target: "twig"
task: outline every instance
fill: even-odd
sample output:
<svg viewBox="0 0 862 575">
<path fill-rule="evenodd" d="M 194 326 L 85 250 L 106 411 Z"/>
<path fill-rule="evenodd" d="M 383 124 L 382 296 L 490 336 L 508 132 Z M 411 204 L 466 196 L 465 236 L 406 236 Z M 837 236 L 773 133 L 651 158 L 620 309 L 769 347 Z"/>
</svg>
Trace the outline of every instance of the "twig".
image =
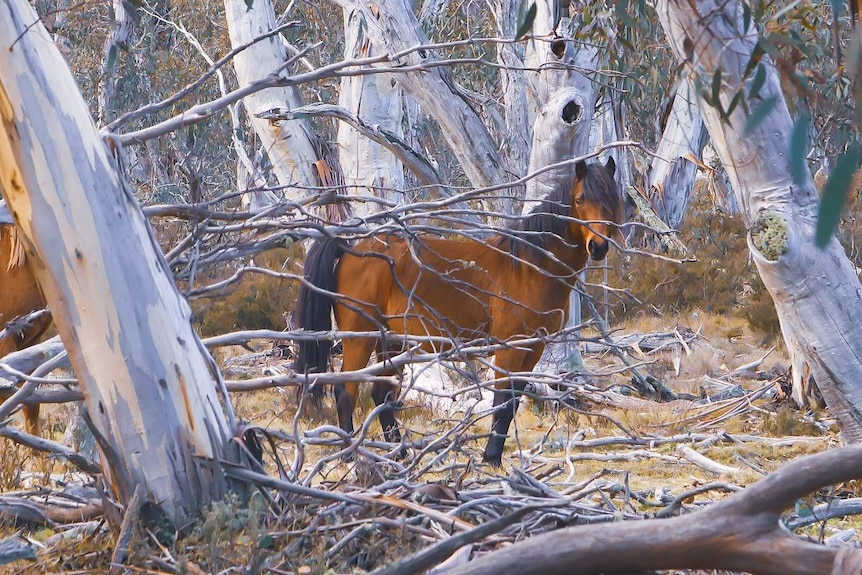
<svg viewBox="0 0 862 575">
<path fill-rule="evenodd" d="M 499 532 L 511 525 L 518 522 L 530 512 L 543 509 L 555 505 L 552 503 L 540 505 L 528 505 L 516 510 L 505 516 L 489 522 L 470 530 L 448 538 L 409 557 L 372 572 L 371 575 L 411 575 L 425 571 L 445 560 L 462 547 Z"/>
<path fill-rule="evenodd" d="M 679 509 L 684 501 L 697 495 L 713 490 L 721 490 L 735 492 L 739 492 L 742 488 L 736 485 L 721 482 L 702 485 L 686 491 L 675 497 L 673 501 L 655 514 L 655 518 L 663 518 L 671 516 Z"/>
<path fill-rule="evenodd" d="M 680 456 L 693 464 L 705 470 L 718 475 L 727 474 L 739 474 L 743 471 L 738 468 L 727 466 L 714 461 L 686 446 L 679 446 L 676 451 Z"/>
<path fill-rule="evenodd" d="M 124 567 L 124 563 L 128 554 L 129 544 L 134 531 L 137 527 L 139 522 L 143 488 L 139 483 L 135 488 L 132 498 L 128 502 L 119 533 L 116 546 L 111 558 L 111 565 L 109 571 L 111 575 L 121 573 Z"/>
<path fill-rule="evenodd" d="M 31 448 L 65 460 L 75 465 L 84 472 L 97 475 L 102 473 L 101 466 L 66 446 L 46 439 L 28 434 L 9 425 L 0 426 L 0 436 L 4 437 Z"/>
</svg>

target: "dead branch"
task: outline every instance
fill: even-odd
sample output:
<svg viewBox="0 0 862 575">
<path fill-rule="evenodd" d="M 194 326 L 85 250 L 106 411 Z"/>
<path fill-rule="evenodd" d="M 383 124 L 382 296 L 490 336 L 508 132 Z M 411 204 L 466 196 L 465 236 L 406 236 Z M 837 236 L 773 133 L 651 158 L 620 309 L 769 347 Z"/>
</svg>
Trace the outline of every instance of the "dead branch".
<svg viewBox="0 0 862 575">
<path fill-rule="evenodd" d="M 740 469 L 721 464 L 708 458 L 686 446 L 678 447 L 677 452 L 682 458 L 699 467 L 711 473 L 718 475 L 722 475 L 727 474 L 732 475 L 741 473 Z"/>
<path fill-rule="evenodd" d="M 111 574 L 119 573 L 123 571 L 123 564 L 127 557 L 131 538 L 138 525 L 140 517 L 142 498 L 142 486 L 138 485 L 128 503 L 117 539 L 117 543 L 111 558 L 111 566 L 109 572 Z"/>
<path fill-rule="evenodd" d="M 470 530 L 448 538 L 409 557 L 395 563 L 374 571 L 371 575 L 411 575 L 422 572 L 440 563 L 455 553 L 462 547 L 494 534 L 519 521 L 529 513 L 551 505 L 526 506 L 514 511 L 510 514 Z"/>
<path fill-rule="evenodd" d="M 33 545 L 27 540 L 22 537 L 16 536 L 0 539 L 0 565 L 4 565 L 18 560 L 25 559 L 33 561 L 37 559 Z"/>
<path fill-rule="evenodd" d="M 840 574 L 855 572 L 844 569 L 846 564 L 862 562 L 862 549 L 838 550 L 798 539 L 788 534 L 780 525 L 781 513 L 799 498 L 824 486 L 857 478 L 862 468 L 862 446 L 853 446 L 797 459 L 748 488 L 706 509 L 667 520 L 617 523 L 568 528 L 537 536 L 478 558 L 466 566 L 450 571 L 451 575 L 478 575 L 515 572 L 525 575 L 628 573 L 653 569 L 723 569 L 769 575 L 811 575 L 827 573 Z"/>
<path fill-rule="evenodd" d="M 64 460 L 68 461 L 83 471 L 94 475 L 103 473 L 101 467 L 98 463 L 92 461 L 66 446 L 47 439 L 28 434 L 13 427 L 7 425 L 0 427 L 0 436 L 7 438 L 36 450 Z"/>
<path fill-rule="evenodd" d="M 47 504 L 19 497 L 4 496 L 0 498 L 0 517 L 8 521 L 39 525 L 52 526 L 58 524 L 76 523 L 91 520 L 102 515 L 104 511 L 102 503 L 92 503 L 81 506 L 71 506 Z"/>
</svg>

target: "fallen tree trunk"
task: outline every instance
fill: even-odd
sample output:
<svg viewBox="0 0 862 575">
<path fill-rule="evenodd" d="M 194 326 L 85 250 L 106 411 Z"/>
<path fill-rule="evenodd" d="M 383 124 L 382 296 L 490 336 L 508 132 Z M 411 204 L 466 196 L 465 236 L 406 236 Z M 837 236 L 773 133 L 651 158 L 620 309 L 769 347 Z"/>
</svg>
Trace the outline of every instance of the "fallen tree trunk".
<svg viewBox="0 0 862 575">
<path fill-rule="evenodd" d="M 768 575 L 843 575 L 858 574 L 862 565 L 862 549 L 829 547 L 802 540 L 789 534 L 781 524 L 781 515 L 801 497 L 824 486 L 858 478 L 862 469 L 862 447 L 854 446 L 797 459 L 748 488 L 703 510 L 667 520 L 632 521 L 573 527 L 541 535 L 485 555 L 460 568 L 450 571 L 449 575 L 495 575 L 499 573 L 518 573 L 522 575 L 578 575 L 628 573 L 657 569 L 722 569 Z"/>
</svg>

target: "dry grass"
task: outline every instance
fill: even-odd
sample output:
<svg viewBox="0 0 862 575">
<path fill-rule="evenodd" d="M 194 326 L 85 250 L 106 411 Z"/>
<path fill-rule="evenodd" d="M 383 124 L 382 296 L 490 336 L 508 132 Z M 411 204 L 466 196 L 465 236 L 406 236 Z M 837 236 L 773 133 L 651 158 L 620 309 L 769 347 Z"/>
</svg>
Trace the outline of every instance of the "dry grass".
<svg viewBox="0 0 862 575">
<path fill-rule="evenodd" d="M 496 477 L 507 475 L 509 467 L 525 465 L 537 471 L 559 468 L 546 482 L 552 487 L 600 476 L 654 500 L 717 480 L 744 486 L 799 455 L 821 451 L 834 442 L 831 432 L 824 433 L 815 416 L 807 416 L 770 398 L 761 398 L 753 406 L 711 428 L 697 430 L 699 405 L 683 400 L 669 403 L 641 402 L 636 410 L 596 404 L 586 406 L 586 413 L 576 413 L 545 402 L 525 401 L 516 419 L 501 470 L 478 464 L 485 439 L 469 440 L 444 463 L 422 476 L 421 481 L 457 486 L 493 484 Z M 234 500 L 215 507 L 181 542 L 171 542 L 160 552 L 148 535 L 138 533 L 130 563 L 180 573 L 215 572 L 238 567 L 249 573 L 260 573 L 263 565 L 281 564 L 282 568 L 309 569 L 308 573 L 361 572 L 427 543 L 409 530 L 376 532 L 345 547 L 343 558 L 325 556 L 328 549 L 346 534 L 342 530 L 307 540 L 283 534 L 304 530 L 314 518 L 300 511 L 283 515 L 279 521 L 265 520 L 263 507 L 254 503 L 250 511 Z M 677 348 L 643 355 L 641 368 L 678 393 L 714 393 L 731 383 L 749 391 L 765 384 L 747 374 L 726 377 L 738 367 L 762 358 L 773 344 L 770 337 L 753 332 L 746 321 L 697 311 L 683 321 L 641 317 L 619 326 L 621 333 L 667 332 L 682 324 L 699 331 L 700 339 L 691 345 L 690 353 Z M 569 447 L 574 440 L 621 437 L 620 425 L 640 437 L 658 437 L 695 432 L 772 437 L 811 436 L 811 441 L 774 445 L 765 441 L 737 443 L 718 442 L 694 447 L 698 453 L 739 471 L 718 476 L 678 456 L 678 443 L 634 448 L 617 445 L 602 447 Z M 38 566 L 18 563 L 0 569 L 0 573 L 61 573 L 106 570 L 116 531 L 105 529 L 73 538 L 44 552 Z M 35 484 L 56 487 L 56 480 L 71 477 L 67 465 L 39 457 L 9 442 L 0 442 L 0 487 L 5 493 Z M 234 395 L 234 407 L 241 418 L 260 427 L 291 432 L 297 403 L 293 389 L 269 390 Z M 412 439 L 438 436 L 456 423 L 435 410 L 409 404 L 398 415 Z M 337 489 L 364 484 L 360 461 L 335 460 L 322 471 L 312 484 Z M 598 374 L 591 382 L 605 389 L 626 383 L 628 375 L 610 372 L 620 364 L 611 354 L 587 355 L 587 367 Z M 630 500 L 625 491 L 599 490 L 585 499 L 584 503 L 619 506 L 620 510 L 651 514 L 655 509 Z M 61 440 L 70 413 L 64 405 L 43 409 L 43 422 L 53 440 Z M 786 368 L 786 358 L 780 346 L 756 368 L 759 373 L 779 373 Z M 301 430 L 336 421 L 331 397 L 322 415 L 299 420 Z M 824 534 L 859 526 L 853 518 L 831 521 Z M 338 447 L 308 447 L 305 455 L 309 462 L 334 452 Z M 56 533 L 52 529 L 28 527 L 26 533 L 42 542 Z M 244 348 L 229 348 L 218 351 L 218 362 L 249 353 Z M 699 505 L 727 495 L 713 490 L 696 498 Z M 368 413 L 373 406 L 365 391 L 356 418 Z M 294 454 L 292 443 L 280 446 L 279 457 L 289 462 Z M 485 417 L 469 430 L 474 434 L 485 434 L 490 421 Z M 378 423 L 373 422 L 370 439 L 383 439 Z M 567 455 L 574 458 L 574 474 L 568 477 Z M 1 531 L 7 536 L 20 528 L 9 524 Z M 265 350 L 269 342 L 253 342 L 254 347 Z M 856 493 L 859 487 L 850 484 L 842 489 Z M 817 536 L 812 527 L 806 533 Z M 724 376 L 728 382 L 716 384 Z"/>
</svg>

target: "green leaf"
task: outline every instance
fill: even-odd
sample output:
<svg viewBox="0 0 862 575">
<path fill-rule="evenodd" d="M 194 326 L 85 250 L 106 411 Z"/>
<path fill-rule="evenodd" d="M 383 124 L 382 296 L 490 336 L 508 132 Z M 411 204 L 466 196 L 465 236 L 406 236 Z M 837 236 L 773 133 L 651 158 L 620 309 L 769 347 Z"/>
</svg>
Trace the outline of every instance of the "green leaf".
<svg viewBox="0 0 862 575">
<path fill-rule="evenodd" d="M 734 111 L 740 102 L 743 94 L 741 90 L 735 94 L 730 103 L 726 111 L 727 116 L 729 122 L 729 117 Z"/>
<path fill-rule="evenodd" d="M 798 186 L 802 186 L 806 181 L 808 174 L 808 168 L 806 159 L 808 144 L 808 134 L 812 120 L 808 114 L 802 114 L 797 120 L 792 131 L 790 143 L 789 154 L 790 168 L 794 183 Z"/>
<path fill-rule="evenodd" d="M 751 84 L 749 92 L 749 99 L 753 99 L 759 97 L 759 93 L 765 82 L 766 74 L 765 66 L 759 64 L 756 72 Z"/>
<path fill-rule="evenodd" d="M 714 73 L 712 80 L 712 99 L 714 103 L 718 106 L 720 102 L 720 93 L 722 76 L 722 72 L 720 68 L 717 68 Z"/>
<path fill-rule="evenodd" d="M 771 96 L 760 102 L 747 119 L 743 132 L 744 136 L 750 135 L 766 118 L 774 108 L 778 99 L 777 96 Z"/>
<path fill-rule="evenodd" d="M 750 6 L 747 2 L 743 2 L 742 6 L 743 8 L 743 31 L 747 33 L 750 28 L 751 24 L 751 17 L 752 15 Z"/>
<path fill-rule="evenodd" d="M 274 537 L 270 534 L 266 534 L 259 539 L 258 545 L 258 549 L 272 549 L 274 545 L 275 541 Z"/>
<path fill-rule="evenodd" d="M 846 200 L 853 181 L 854 175 L 859 166 L 860 160 L 860 150 L 858 145 L 854 145 L 843 155 L 839 159 L 823 190 L 818 215 L 815 236 L 815 245 L 822 249 L 826 247 L 836 230 L 841 218 Z"/>
<path fill-rule="evenodd" d="M 518 28 L 514 39 L 520 39 L 526 35 L 532 28 L 537 14 L 537 6 L 535 2 L 533 2 L 528 9 L 526 13 L 523 21 Z"/>
</svg>

